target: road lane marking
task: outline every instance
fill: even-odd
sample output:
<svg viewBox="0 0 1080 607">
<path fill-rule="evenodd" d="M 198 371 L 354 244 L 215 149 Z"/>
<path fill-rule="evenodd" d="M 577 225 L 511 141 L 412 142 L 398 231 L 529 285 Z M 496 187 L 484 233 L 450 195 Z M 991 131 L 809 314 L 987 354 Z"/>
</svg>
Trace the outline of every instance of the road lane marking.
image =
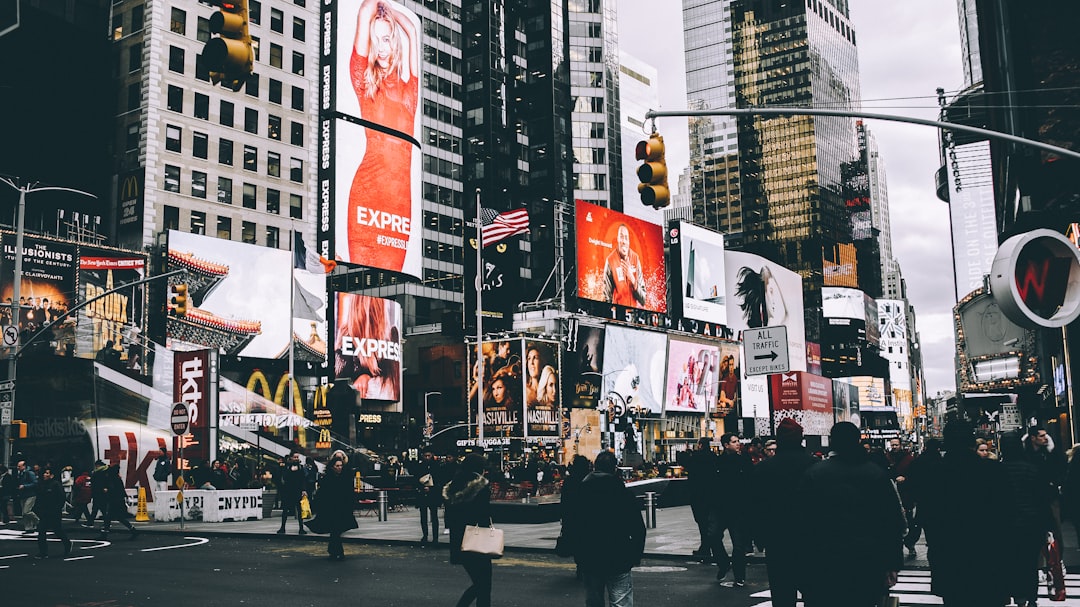
<svg viewBox="0 0 1080 607">
<path fill-rule="evenodd" d="M 148 552 L 182 548 L 193 547 L 210 542 L 209 538 L 191 537 L 185 537 L 186 540 L 194 540 L 193 543 L 175 545 L 144 549 L 140 550 L 143 552 Z"/>
</svg>

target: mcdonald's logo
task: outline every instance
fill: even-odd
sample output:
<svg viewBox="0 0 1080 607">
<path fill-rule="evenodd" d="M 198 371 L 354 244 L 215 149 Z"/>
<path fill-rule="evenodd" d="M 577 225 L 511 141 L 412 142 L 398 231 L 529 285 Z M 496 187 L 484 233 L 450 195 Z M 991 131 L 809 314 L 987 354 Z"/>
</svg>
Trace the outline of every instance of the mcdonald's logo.
<svg viewBox="0 0 1080 607">
<path fill-rule="evenodd" d="M 142 192 L 139 175 L 133 173 L 124 177 L 120 190 L 120 201 L 126 201 L 137 200 L 140 196 Z"/>
<path fill-rule="evenodd" d="M 272 398 L 269 383 L 264 373 L 260 370 L 255 370 L 249 377 L 245 388 L 250 392 L 257 394 L 279 406 L 285 406 L 285 393 L 290 383 L 288 373 L 282 373 Z M 292 382 L 291 406 L 287 408 L 298 416 L 304 417 L 304 401 L 298 383 Z M 301 447 L 307 445 L 306 433 L 301 431 L 297 436 L 297 441 Z M 320 390 L 316 389 L 316 399 L 318 399 Z M 325 394 L 322 399 L 325 401 Z M 262 389 L 257 392 L 257 388 Z"/>
</svg>

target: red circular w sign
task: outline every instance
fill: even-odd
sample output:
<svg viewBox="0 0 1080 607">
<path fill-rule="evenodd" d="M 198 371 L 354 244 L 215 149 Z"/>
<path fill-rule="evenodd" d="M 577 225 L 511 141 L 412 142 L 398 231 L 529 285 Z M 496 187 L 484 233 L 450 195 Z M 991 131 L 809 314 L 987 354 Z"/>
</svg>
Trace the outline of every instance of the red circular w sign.
<svg viewBox="0 0 1080 607">
<path fill-rule="evenodd" d="M 189 426 L 189 414 L 187 406 L 181 402 L 173 405 L 171 415 L 171 427 L 174 434 L 178 436 L 186 434 Z"/>
</svg>

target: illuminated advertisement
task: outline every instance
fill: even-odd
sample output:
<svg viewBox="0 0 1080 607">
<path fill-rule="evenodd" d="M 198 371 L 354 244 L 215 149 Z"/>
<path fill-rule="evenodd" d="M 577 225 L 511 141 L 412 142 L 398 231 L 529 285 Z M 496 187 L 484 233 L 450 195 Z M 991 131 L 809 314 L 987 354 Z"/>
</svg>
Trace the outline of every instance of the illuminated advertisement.
<svg viewBox="0 0 1080 607">
<path fill-rule="evenodd" d="M 419 236 L 421 205 L 421 175 L 419 91 L 422 64 L 420 19 L 411 11 L 393 0 L 329 0 L 323 3 L 320 87 L 319 232 L 319 253 L 341 262 L 421 276 L 421 240 Z"/>
<path fill-rule="evenodd" d="M 36 331 L 68 310 L 75 302 L 71 301 L 75 288 L 76 249 L 73 244 L 24 236 L 23 247 L 22 276 L 20 287 L 18 324 L 22 330 Z M 2 239 L 4 251 L 4 277 L 0 281 L 0 297 L 3 301 L 2 321 L 5 326 L 11 323 L 10 307 L 14 293 L 14 268 L 16 253 L 16 234 L 4 234 Z"/>
<path fill-rule="evenodd" d="M 672 338 L 668 343 L 668 363 L 665 405 L 665 412 L 708 413 L 716 399 L 720 362 L 720 353 L 716 345 Z"/>
<path fill-rule="evenodd" d="M 293 269 L 293 254 L 289 251 L 169 230 L 167 270 L 187 269 L 184 280 L 188 287 L 188 312 L 184 318 L 169 317 L 167 332 L 170 342 L 183 347 L 215 347 L 224 354 L 273 359 L 288 358 L 291 345 L 297 340 L 309 344 L 320 360 L 325 359 L 326 307 L 325 276 Z"/>
<path fill-rule="evenodd" d="M 581 298 L 665 314 L 667 308 L 667 294 L 663 236 L 660 226 L 593 204 L 577 200 L 576 207 L 578 294 Z"/>
<path fill-rule="evenodd" d="M 142 330 L 137 327 L 141 323 L 143 302 L 141 289 L 124 289 L 100 298 L 77 312 L 78 318 L 62 323 L 58 329 L 58 341 L 74 344 L 78 356 L 93 356 L 111 341 L 116 349 L 123 352 L 121 358 L 127 368 L 142 369 L 145 365 L 145 358 L 140 341 L 135 334 Z M 80 301 L 89 301 L 120 285 L 136 281 L 145 277 L 146 261 L 144 257 L 100 249 L 81 248 L 79 259 L 79 281 Z M 76 321 L 80 329 L 75 329 Z"/>
<path fill-rule="evenodd" d="M 560 381 L 559 343 L 551 341 L 525 340 L 523 384 L 526 437 L 559 437 L 561 400 Z"/>
<path fill-rule="evenodd" d="M 574 408 L 596 408 L 599 401 L 604 354 L 604 328 L 600 327 L 580 325 L 575 322 L 576 327 L 569 328 L 564 355 L 563 392 L 568 406 Z"/>
<path fill-rule="evenodd" d="M 173 402 L 178 403 L 182 402 L 187 406 L 189 421 L 188 433 L 178 438 L 175 447 L 182 447 L 185 462 L 177 461 L 176 468 L 187 470 L 192 467 L 186 462 L 208 461 L 211 456 L 212 444 L 216 437 L 212 436 L 210 420 L 217 417 L 216 404 L 217 404 L 215 374 L 211 369 L 211 358 L 213 354 L 208 350 L 173 352 Z"/>
<path fill-rule="evenodd" d="M 769 327 L 782 325 L 787 327 L 789 350 L 789 368 L 793 371 L 806 371 L 805 325 L 803 306 L 802 278 L 798 274 L 760 256 L 741 252 L 725 251 L 727 291 L 729 304 L 728 327 L 738 333 L 748 328 Z"/>
<path fill-rule="evenodd" d="M 726 342 L 719 343 L 719 367 L 717 375 L 718 383 L 715 405 L 713 412 L 714 416 L 720 418 L 725 417 L 739 407 L 741 390 L 740 379 L 741 375 L 740 354 L 740 344 L 736 342 Z"/>
<path fill-rule="evenodd" d="M 835 422 L 842 422 L 847 421 L 861 427 L 861 419 L 859 415 L 859 392 L 857 386 L 836 380 L 832 380 L 833 408 L 833 413 Z"/>
<path fill-rule="evenodd" d="M 397 402 L 401 397 L 402 365 L 402 314 L 401 305 L 391 300 L 347 293 L 338 293 L 337 297 L 334 348 L 334 378 L 349 380 L 359 399 Z"/>
<path fill-rule="evenodd" d="M 822 306 L 823 316 L 827 318 L 844 318 L 865 321 L 864 293 L 858 289 L 835 287 L 822 287 Z"/>
<path fill-rule="evenodd" d="M 525 347 L 519 338 L 482 342 L 483 364 L 483 415 L 480 424 L 486 437 L 523 437 L 524 389 L 522 353 Z M 477 377 L 478 363 L 474 341 L 468 348 L 470 373 L 468 398 L 471 419 L 476 407 L 478 387 Z"/>
<path fill-rule="evenodd" d="M 667 340 L 664 333 L 631 329 L 609 325 L 605 331 L 603 389 L 600 403 L 616 416 L 620 416 L 630 411 L 643 411 L 660 414 L 664 398 Z"/>
<path fill-rule="evenodd" d="M 513 325 L 513 315 L 522 299 L 520 271 L 522 263 L 519 245 L 511 240 L 484 247 L 481 259 L 483 278 L 481 298 L 483 325 L 483 333 L 509 331 Z M 464 288 L 464 308 L 466 312 L 464 325 L 471 333 L 475 333 L 476 323 L 476 273 L 477 269 L 475 227 L 471 227 L 472 236 L 464 238 L 464 283 L 468 288 Z"/>
<path fill-rule="evenodd" d="M 891 404 L 887 402 L 885 390 L 885 379 L 868 376 L 853 376 L 855 377 L 841 378 L 838 380 L 853 385 L 858 389 L 858 401 L 861 409 L 876 408 L 884 407 Z"/>
<path fill-rule="evenodd" d="M 680 221 L 672 223 L 669 229 L 669 237 L 672 265 L 679 265 L 673 271 L 679 279 L 673 288 L 673 301 L 681 301 L 681 312 L 684 317 L 720 324 L 727 324 L 725 263 L 723 234 Z"/>
<path fill-rule="evenodd" d="M 833 380 L 803 372 L 775 373 L 769 376 L 771 387 L 771 398 L 773 409 L 773 420 L 776 428 L 783 419 L 792 419 L 800 424 L 807 435 L 827 436 L 834 422 L 834 409 Z"/>
</svg>

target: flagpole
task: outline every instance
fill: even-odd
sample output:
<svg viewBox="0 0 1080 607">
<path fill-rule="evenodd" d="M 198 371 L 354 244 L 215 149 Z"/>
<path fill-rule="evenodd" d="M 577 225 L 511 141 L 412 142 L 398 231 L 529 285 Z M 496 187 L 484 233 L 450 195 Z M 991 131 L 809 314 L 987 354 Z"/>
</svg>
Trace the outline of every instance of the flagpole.
<svg viewBox="0 0 1080 607">
<path fill-rule="evenodd" d="M 293 394 L 294 368 L 293 318 L 294 310 L 294 299 L 296 287 L 295 282 L 295 231 L 294 222 L 290 220 L 290 247 L 289 280 L 289 313 L 287 334 L 288 338 L 288 370 L 289 380 L 284 398 L 290 413 L 293 405 L 292 398 Z M 295 444 L 295 427 L 289 424 L 289 440 Z"/>
<path fill-rule="evenodd" d="M 481 190 L 476 188 L 476 241 L 477 245 L 476 264 L 476 304 L 477 346 L 477 410 L 478 444 L 483 451 L 484 447 L 484 405 L 483 401 L 484 393 L 484 357 L 482 347 L 483 328 L 482 303 L 483 274 L 482 269 L 482 252 L 483 248 L 482 235 Z"/>
</svg>

